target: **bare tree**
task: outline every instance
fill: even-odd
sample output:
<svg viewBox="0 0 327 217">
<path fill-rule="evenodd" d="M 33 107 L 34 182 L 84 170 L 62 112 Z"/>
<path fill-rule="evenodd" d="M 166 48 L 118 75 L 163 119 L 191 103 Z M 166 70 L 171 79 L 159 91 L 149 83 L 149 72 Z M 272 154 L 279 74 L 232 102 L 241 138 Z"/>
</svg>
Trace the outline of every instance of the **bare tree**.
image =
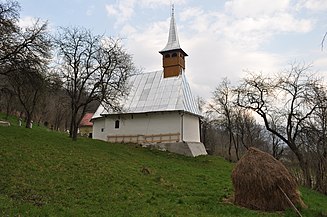
<svg viewBox="0 0 327 217">
<path fill-rule="evenodd" d="M 236 99 L 236 95 L 234 90 L 227 79 L 224 79 L 218 86 L 213 93 L 213 97 L 208 110 L 216 115 L 212 115 L 214 121 L 208 122 L 220 126 L 216 126 L 216 134 L 222 134 L 219 142 L 227 144 L 228 148 L 228 158 L 230 161 L 235 160 L 239 160 L 243 152 L 249 147 L 253 146 L 267 151 L 267 147 L 263 137 L 262 127 L 258 124 L 253 116 L 250 112 L 243 108 L 239 107 L 235 104 Z"/>
<path fill-rule="evenodd" d="M 47 23 L 42 23 L 39 19 L 31 26 L 24 29 L 18 26 L 19 11 L 20 9 L 19 5 L 17 1 L 6 1 L 4 2 L 0 2 L 0 61 L 0 75 L 8 75 L 12 71 L 17 70 L 16 66 L 20 66 L 22 61 L 29 61 L 29 64 L 39 64 L 40 60 L 49 57 L 49 39 L 46 33 Z"/>
<path fill-rule="evenodd" d="M 59 61 L 57 66 L 60 71 L 60 75 L 63 80 L 65 88 L 70 98 L 71 114 L 70 136 L 73 140 L 77 139 L 78 126 L 83 116 L 92 102 L 97 101 L 101 102 L 104 101 L 113 108 L 119 103 L 119 99 L 126 93 L 126 80 L 134 69 L 131 56 L 123 49 L 118 40 L 97 35 L 93 35 L 89 30 L 75 27 L 73 28 L 61 28 L 55 40 L 57 51 L 57 57 Z"/>
<path fill-rule="evenodd" d="M 43 23 L 38 20 L 33 25 L 26 28 L 21 28 L 18 26 L 19 10 L 20 9 L 19 4 L 15 1 L 6 1 L 4 2 L 0 2 L 0 73 L 1 78 L 0 87 L 6 95 L 11 97 L 7 101 L 7 111 L 9 108 L 12 100 L 12 96 L 16 97 L 21 104 L 26 114 L 27 122 L 27 127 L 29 126 L 42 88 L 44 83 L 46 67 L 50 54 L 50 41 L 47 32 L 47 24 Z"/>
<path fill-rule="evenodd" d="M 46 82 L 44 77 L 41 73 L 34 71 L 25 69 L 24 71 L 19 71 L 11 72 L 11 76 L 9 78 L 9 82 L 14 92 L 22 106 L 25 112 L 26 118 L 26 128 L 32 128 L 32 119 L 37 106 L 41 96 L 43 92 L 46 87 Z"/>
<path fill-rule="evenodd" d="M 315 89 L 318 82 L 308 72 L 310 66 L 296 64 L 292 64 L 291 69 L 272 78 L 266 76 L 253 74 L 248 77 L 244 81 L 239 87 L 237 91 L 238 95 L 237 100 L 237 104 L 242 107 L 254 111 L 263 119 L 266 129 L 281 139 L 286 144 L 289 146 L 296 156 L 305 179 L 305 185 L 310 187 L 312 182 L 308 164 L 308 159 L 303 151 L 301 142 L 299 142 L 299 136 L 304 122 L 310 118 L 317 107 L 317 105 L 314 101 Z M 273 123 L 281 123 L 281 126 L 275 127 Z M 278 118 L 281 122 L 276 122 L 274 118 Z"/>
<path fill-rule="evenodd" d="M 264 139 L 264 133 L 261 126 L 257 123 L 251 112 L 248 111 L 242 108 L 237 108 L 236 106 L 235 111 L 234 119 L 235 125 L 234 129 L 236 136 L 236 140 L 238 143 L 237 147 L 241 150 L 245 148 L 246 150 L 250 147 L 256 147 L 268 152 L 269 151 Z"/>
<path fill-rule="evenodd" d="M 54 130 L 59 130 L 60 128 L 64 130 L 67 130 L 69 126 L 66 125 L 67 120 L 71 117 L 70 112 L 71 112 L 70 105 L 70 98 L 67 93 L 67 92 L 63 87 L 63 83 L 60 78 L 59 75 L 55 75 L 51 78 L 50 83 L 49 96 L 51 96 L 51 99 L 46 100 L 47 104 L 46 103 L 48 113 L 47 113 L 46 117 L 50 128 Z"/>
<path fill-rule="evenodd" d="M 315 100 L 317 107 L 312 116 L 308 119 L 303 127 L 302 132 L 300 136 L 302 141 L 305 146 L 305 151 L 309 158 L 309 164 L 312 170 L 313 182 L 315 189 L 327 195 L 327 92 L 326 87 L 322 86 L 317 86 L 316 91 L 316 95 Z"/>
<path fill-rule="evenodd" d="M 14 93 L 12 90 L 13 89 L 8 88 L 6 85 L 2 84 L 2 87 L 0 89 L 0 106 L 2 103 L 4 108 L 5 109 L 1 108 L 0 109 L 1 110 L 6 112 L 6 118 L 8 119 L 10 113 L 12 109 L 14 98 L 15 100 Z"/>
<path fill-rule="evenodd" d="M 232 93 L 233 95 L 232 89 L 230 86 L 230 82 L 225 77 L 222 82 L 221 82 L 213 93 L 213 103 L 209 104 L 209 109 L 216 112 L 223 119 L 224 125 L 226 128 L 229 138 L 228 151 L 229 161 L 233 160 L 232 159 L 231 148 L 232 150 L 232 144 L 236 145 L 235 139 L 233 131 L 232 112 L 233 114 L 232 108 L 234 107 L 232 104 Z M 235 147 L 237 159 L 239 159 L 239 156 L 237 147 Z"/>
<path fill-rule="evenodd" d="M 283 141 L 276 135 L 268 131 L 267 140 L 271 148 L 271 152 L 273 157 L 279 160 L 282 156 L 283 153 L 285 149 L 285 145 Z M 281 123 L 278 117 L 274 117 L 276 118 L 271 118 L 271 127 L 277 131 L 283 131 L 283 126 L 282 128 L 283 123 Z M 277 130 L 278 126 L 281 129 Z"/>
<path fill-rule="evenodd" d="M 20 8 L 18 2 L 14 1 L 6 1 L 2 2 L 1 0 L 0 5 L 0 60 L 0 74 L 1 74 L 5 73 L 3 69 L 5 65 L 7 65 L 11 57 L 14 53 L 18 53 L 19 49 L 17 45 L 17 34 L 19 31 L 17 24 L 19 16 L 19 12 Z"/>
</svg>

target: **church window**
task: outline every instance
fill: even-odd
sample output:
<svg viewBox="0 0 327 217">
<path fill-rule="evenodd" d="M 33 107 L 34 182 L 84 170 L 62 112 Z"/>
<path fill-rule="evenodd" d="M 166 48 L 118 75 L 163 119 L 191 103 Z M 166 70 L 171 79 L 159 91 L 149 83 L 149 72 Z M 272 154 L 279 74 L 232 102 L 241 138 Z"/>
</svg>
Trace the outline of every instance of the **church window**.
<svg viewBox="0 0 327 217">
<path fill-rule="evenodd" d="M 165 57 L 166 58 L 170 58 L 170 54 L 166 54 Z"/>
<path fill-rule="evenodd" d="M 116 120 L 115 123 L 115 129 L 118 129 L 120 125 L 120 121 L 118 120 Z"/>
<path fill-rule="evenodd" d="M 173 53 L 172 56 L 173 57 L 177 57 L 177 53 Z"/>
</svg>

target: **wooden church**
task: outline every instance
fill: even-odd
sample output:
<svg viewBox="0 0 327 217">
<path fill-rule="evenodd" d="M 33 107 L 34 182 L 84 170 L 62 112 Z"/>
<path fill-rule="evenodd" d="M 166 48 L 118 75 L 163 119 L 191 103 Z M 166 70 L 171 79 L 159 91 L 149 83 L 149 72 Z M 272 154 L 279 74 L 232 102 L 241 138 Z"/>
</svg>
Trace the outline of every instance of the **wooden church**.
<svg viewBox="0 0 327 217">
<path fill-rule="evenodd" d="M 164 49 L 158 52 L 162 55 L 163 65 L 163 70 L 139 74 L 133 76 L 129 78 L 130 91 L 128 97 L 121 102 L 122 108 L 121 112 L 114 112 L 106 109 L 106 105 L 102 104 L 99 106 L 92 118 L 93 126 L 93 138 L 110 142 L 127 143 L 135 143 L 185 155 L 190 156 L 207 155 L 204 145 L 200 141 L 200 122 L 201 114 L 197 105 L 192 95 L 191 90 L 186 78 L 185 71 L 185 58 L 187 55 L 180 46 L 174 16 L 174 11 L 172 8 L 168 41 Z"/>
</svg>

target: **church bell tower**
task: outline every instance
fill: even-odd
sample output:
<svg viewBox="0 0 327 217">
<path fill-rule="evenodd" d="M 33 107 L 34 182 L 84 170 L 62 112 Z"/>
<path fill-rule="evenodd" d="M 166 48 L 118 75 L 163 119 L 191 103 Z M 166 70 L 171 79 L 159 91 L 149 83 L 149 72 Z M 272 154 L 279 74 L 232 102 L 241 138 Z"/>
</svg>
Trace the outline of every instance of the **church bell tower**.
<svg viewBox="0 0 327 217">
<path fill-rule="evenodd" d="M 170 27 L 169 32 L 168 41 L 164 49 L 158 52 L 163 55 L 162 56 L 163 60 L 163 64 L 164 78 L 178 76 L 184 72 L 185 68 L 185 57 L 188 56 L 181 48 L 179 42 L 176 25 L 175 23 L 174 12 L 174 6 L 172 6 L 171 18 L 170 23 Z"/>
</svg>

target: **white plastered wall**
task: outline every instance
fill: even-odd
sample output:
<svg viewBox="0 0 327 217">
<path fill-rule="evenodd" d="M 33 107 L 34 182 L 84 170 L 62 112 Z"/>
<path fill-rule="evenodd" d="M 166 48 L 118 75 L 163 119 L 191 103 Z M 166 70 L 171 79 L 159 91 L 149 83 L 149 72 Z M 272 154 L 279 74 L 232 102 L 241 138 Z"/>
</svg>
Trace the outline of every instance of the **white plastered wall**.
<svg viewBox="0 0 327 217">
<path fill-rule="evenodd" d="M 92 137 L 93 139 L 97 139 L 106 141 L 105 123 L 105 118 L 101 117 L 103 118 L 98 118 L 93 120 L 93 128 Z"/>
<path fill-rule="evenodd" d="M 199 117 L 192 115 L 188 114 L 184 114 L 183 117 L 183 141 L 190 142 L 200 142 L 200 132 L 199 121 Z"/>
<path fill-rule="evenodd" d="M 93 123 L 93 138 L 102 140 L 107 141 L 107 136 L 120 135 L 141 135 L 164 134 L 168 134 L 181 133 L 181 115 L 177 112 L 156 112 L 158 113 L 136 114 L 113 115 L 103 118 L 95 119 Z M 119 127 L 117 130 L 115 127 L 115 121 L 119 119 Z"/>
</svg>

